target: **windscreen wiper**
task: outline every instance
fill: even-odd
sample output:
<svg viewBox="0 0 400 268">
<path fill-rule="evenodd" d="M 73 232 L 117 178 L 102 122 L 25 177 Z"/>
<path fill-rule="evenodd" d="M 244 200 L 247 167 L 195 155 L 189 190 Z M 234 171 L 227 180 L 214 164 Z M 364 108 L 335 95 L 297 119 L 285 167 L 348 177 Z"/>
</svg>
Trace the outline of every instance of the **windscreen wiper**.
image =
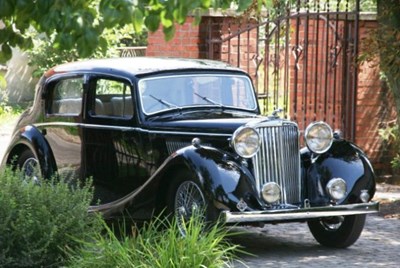
<svg viewBox="0 0 400 268">
<path fill-rule="evenodd" d="M 174 104 L 168 102 L 162 99 L 160 99 L 152 95 L 148 95 L 159 102 L 164 105 L 168 107 L 169 108 L 177 108 L 179 109 L 180 107 Z"/>
<path fill-rule="evenodd" d="M 224 105 L 222 104 L 217 102 L 207 97 L 201 95 L 195 92 L 194 93 L 194 94 L 203 100 L 211 104 L 218 105 L 222 107 Z"/>
</svg>

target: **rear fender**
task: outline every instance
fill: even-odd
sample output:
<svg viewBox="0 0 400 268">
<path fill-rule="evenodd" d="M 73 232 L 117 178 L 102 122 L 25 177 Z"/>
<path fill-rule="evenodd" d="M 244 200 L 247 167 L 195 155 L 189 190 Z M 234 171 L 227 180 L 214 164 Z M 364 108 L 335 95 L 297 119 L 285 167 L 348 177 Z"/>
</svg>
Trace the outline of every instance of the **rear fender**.
<svg viewBox="0 0 400 268">
<path fill-rule="evenodd" d="M 39 162 L 42 174 L 44 178 L 50 178 L 57 170 L 54 157 L 51 149 L 47 141 L 44 136 L 36 127 L 32 126 L 27 126 L 18 130 L 13 136 L 10 144 L 4 158 L 4 162 L 9 165 L 16 161 L 19 156 L 23 151 L 27 149 L 31 150 Z"/>
</svg>

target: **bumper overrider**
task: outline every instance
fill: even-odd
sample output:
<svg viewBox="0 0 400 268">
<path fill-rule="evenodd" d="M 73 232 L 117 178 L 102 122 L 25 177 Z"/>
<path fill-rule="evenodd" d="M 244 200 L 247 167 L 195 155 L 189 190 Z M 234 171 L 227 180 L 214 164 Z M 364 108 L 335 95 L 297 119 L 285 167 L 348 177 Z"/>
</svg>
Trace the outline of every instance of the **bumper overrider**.
<svg viewBox="0 0 400 268">
<path fill-rule="evenodd" d="M 293 209 L 280 209 L 260 211 L 233 212 L 227 211 L 221 212 L 221 220 L 226 223 L 235 223 L 258 222 L 267 222 L 290 221 L 314 219 L 329 217 L 340 216 L 375 213 L 379 211 L 379 202 L 370 202 L 368 203 L 364 203 L 340 205 L 317 207 L 313 207 Z"/>
</svg>

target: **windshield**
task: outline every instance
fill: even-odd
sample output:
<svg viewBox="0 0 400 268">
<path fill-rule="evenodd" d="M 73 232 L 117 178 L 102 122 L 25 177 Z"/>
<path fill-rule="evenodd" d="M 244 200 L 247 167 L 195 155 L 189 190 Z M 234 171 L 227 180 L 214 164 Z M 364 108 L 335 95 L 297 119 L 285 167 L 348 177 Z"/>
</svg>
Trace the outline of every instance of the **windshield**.
<svg viewBox="0 0 400 268">
<path fill-rule="evenodd" d="M 228 108 L 236 108 L 254 111 L 258 107 L 250 79 L 246 76 L 234 75 L 212 74 L 194 74 L 192 75 L 181 75 L 149 78 L 145 78 L 139 81 L 139 91 L 143 112 L 148 115 L 171 109 L 177 109 L 186 107 L 215 106 Z"/>
</svg>

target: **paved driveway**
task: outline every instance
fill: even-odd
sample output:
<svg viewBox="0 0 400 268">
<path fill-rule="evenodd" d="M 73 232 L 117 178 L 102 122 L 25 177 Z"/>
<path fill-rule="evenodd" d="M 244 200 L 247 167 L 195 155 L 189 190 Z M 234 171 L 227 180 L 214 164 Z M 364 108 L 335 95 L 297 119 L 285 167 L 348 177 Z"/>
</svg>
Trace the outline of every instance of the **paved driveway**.
<svg viewBox="0 0 400 268">
<path fill-rule="evenodd" d="M 305 223 L 294 223 L 275 225 L 267 225 L 263 228 L 237 228 L 236 230 L 243 231 L 243 234 L 233 239 L 234 242 L 243 246 L 245 250 L 256 256 L 251 256 L 241 255 L 243 263 L 236 262 L 234 267 L 316 267 L 320 268 L 335 267 L 383 267 L 387 268 L 396 267 L 400 267 L 400 219 L 385 219 L 379 216 L 374 216 L 368 215 L 365 228 L 358 241 L 352 246 L 346 249 L 333 249 L 322 247 L 314 240 Z"/>
</svg>

